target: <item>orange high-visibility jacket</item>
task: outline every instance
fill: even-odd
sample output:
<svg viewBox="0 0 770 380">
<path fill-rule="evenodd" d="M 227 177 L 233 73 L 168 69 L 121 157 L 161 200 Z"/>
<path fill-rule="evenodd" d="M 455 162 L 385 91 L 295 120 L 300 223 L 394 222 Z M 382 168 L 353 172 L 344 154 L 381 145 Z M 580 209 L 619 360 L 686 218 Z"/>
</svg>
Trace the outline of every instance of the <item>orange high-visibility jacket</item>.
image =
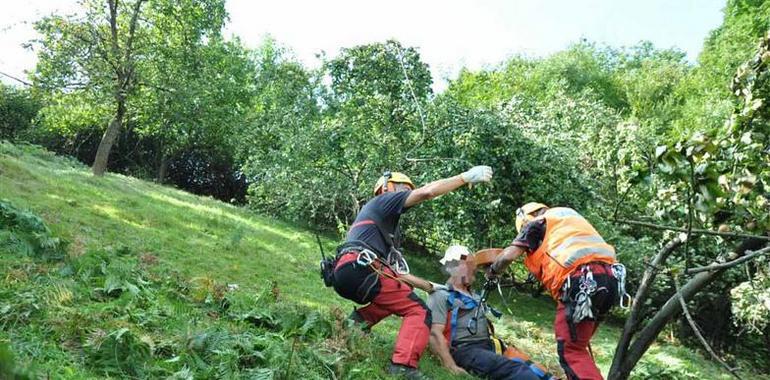
<svg viewBox="0 0 770 380">
<path fill-rule="evenodd" d="M 611 245 L 607 244 L 590 223 L 573 209 L 561 207 L 548 209 L 543 215 L 538 216 L 534 220 L 545 219 L 546 229 L 543 241 L 539 248 L 525 257 L 524 264 L 529 270 L 550 292 L 554 299 L 558 298 L 561 287 L 568 276 L 581 265 L 590 262 L 602 262 L 611 264 L 616 262 L 615 250 Z"/>
</svg>

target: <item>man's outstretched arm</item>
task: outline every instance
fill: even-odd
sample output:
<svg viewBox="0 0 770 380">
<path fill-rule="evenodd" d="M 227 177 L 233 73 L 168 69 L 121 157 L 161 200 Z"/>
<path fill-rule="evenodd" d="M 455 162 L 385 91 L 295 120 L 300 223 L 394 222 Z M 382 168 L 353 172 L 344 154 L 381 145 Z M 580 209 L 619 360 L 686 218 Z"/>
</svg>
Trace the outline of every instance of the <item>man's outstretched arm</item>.
<svg viewBox="0 0 770 380">
<path fill-rule="evenodd" d="M 432 282 L 426 280 L 414 275 L 410 274 L 400 274 L 399 277 L 402 280 L 413 286 L 413 287 L 421 289 L 428 293 L 432 293 L 434 291 L 434 287 Z"/>
<path fill-rule="evenodd" d="M 494 174 L 490 166 L 476 166 L 461 174 L 432 182 L 412 191 L 406 200 L 404 205 L 408 208 L 452 191 L 466 184 L 473 184 L 483 182 L 489 182 Z"/>
<path fill-rule="evenodd" d="M 495 276 L 501 273 L 514 261 L 520 256 L 528 252 L 523 248 L 515 245 L 511 245 L 503 250 L 503 251 L 497 258 L 490 266 L 487 271 L 487 277 Z"/>
</svg>

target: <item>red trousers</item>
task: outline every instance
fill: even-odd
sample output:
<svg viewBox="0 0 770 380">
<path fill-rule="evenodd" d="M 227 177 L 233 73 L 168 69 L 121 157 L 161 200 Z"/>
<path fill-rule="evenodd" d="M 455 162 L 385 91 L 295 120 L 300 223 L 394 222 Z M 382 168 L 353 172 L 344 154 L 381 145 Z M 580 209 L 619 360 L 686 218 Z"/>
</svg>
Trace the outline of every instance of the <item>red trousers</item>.
<svg viewBox="0 0 770 380">
<path fill-rule="evenodd" d="M 574 325 L 574 336 L 570 335 L 570 330 L 567 320 L 567 307 L 563 302 L 558 301 L 556 316 L 554 326 L 557 343 L 557 349 L 560 363 L 566 375 L 569 380 L 602 380 L 602 376 L 594 361 L 593 356 L 589 348 L 590 341 L 598 328 L 600 323 L 619 298 L 617 280 L 613 275 L 609 265 L 601 263 L 591 263 L 584 265 L 591 271 L 596 282 L 597 290 L 591 295 L 592 309 L 597 319 L 584 320 Z M 571 286 L 568 291 L 570 299 L 574 299 L 580 288 L 579 285 L 584 267 L 582 265 L 571 277 Z"/>
<path fill-rule="evenodd" d="M 557 342 L 557 349 L 560 363 L 566 375 L 569 380 L 602 380 L 603 378 L 593 359 L 588 347 L 591 339 L 599 326 L 599 322 L 591 320 L 584 320 L 575 325 L 576 335 L 576 340 L 572 341 L 566 318 L 565 307 L 564 303 L 558 302 L 557 310 L 554 325 L 554 329 Z"/>
<path fill-rule="evenodd" d="M 431 317 L 427 306 L 412 290 L 410 286 L 386 276 L 380 275 L 381 289 L 370 304 L 357 310 L 358 315 L 371 327 L 386 317 L 394 314 L 403 318 L 396 340 L 393 354 L 391 359 L 393 363 L 404 365 L 416 368 L 423 352 L 429 340 Z M 356 255 L 347 255 L 340 258 L 340 265 L 345 262 L 355 260 Z M 382 270 L 391 275 L 395 275 L 389 268 L 383 266 Z"/>
</svg>

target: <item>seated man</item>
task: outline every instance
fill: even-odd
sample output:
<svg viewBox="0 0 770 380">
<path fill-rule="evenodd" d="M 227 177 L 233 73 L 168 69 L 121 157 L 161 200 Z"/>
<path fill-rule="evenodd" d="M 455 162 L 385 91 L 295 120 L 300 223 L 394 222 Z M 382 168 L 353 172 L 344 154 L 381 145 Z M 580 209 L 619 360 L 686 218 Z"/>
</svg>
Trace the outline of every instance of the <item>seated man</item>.
<svg viewBox="0 0 770 380">
<path fill-rule="evenodd" d="M 490 308 L 482 302 L 481 297 L 470 289 L 475 280 L 476 265 L 468 249 L 462 246 L 451 246 L 440 261 L 444 269 L 450 276 L 444 289 L 438 289 L 430 295 L 427 304 L 432 316 L 431 328 L 429 341 L 431 349 L 440 359 L 443 365 L 455 374 L 471 373 L 488 379 L 513 380 L 535 380 L 550 379 L 554 377 L 525 359 L 512 359 L 501 354 L 506 350 L 501 348 L 501 342 L 491 334 L 491 325 L 485 317 Z"/>
</svg>

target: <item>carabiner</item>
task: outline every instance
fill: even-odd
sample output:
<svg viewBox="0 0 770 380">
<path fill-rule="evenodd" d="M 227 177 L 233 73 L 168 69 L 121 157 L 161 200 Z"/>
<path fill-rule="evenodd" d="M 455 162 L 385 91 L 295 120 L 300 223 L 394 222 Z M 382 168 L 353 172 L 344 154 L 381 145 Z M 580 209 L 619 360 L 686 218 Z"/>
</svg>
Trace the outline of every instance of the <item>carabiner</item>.
<svg viewBox="0 0 770 380">
<path fill-rule="evenodd" d="M 408 274 L 410 273 L 410 269 L 407 262 L 406 261 L 403 257 L 399 257 L 395 264 L 395 270 L 397 274 L 402 275 Z"/>
<path fill-rule="evenodd" d="M 371 251 L 367 249 L 365 249 L 360 252 L 359 253 L 356 260 L 356 263 L 362 266 L 368 266 L 372 264 L 376 258 L 376 255 Z"/>
<path fill-rule="evenodd" d="M 628 293 L 624 293 L 622 296 L 621 294 L 619 306 L 622 309 L 628 309 L 632 306 L 633 299 Z M 626 300 L 625 304 L 624 305 L 624 300 Z"/>
</svg>

